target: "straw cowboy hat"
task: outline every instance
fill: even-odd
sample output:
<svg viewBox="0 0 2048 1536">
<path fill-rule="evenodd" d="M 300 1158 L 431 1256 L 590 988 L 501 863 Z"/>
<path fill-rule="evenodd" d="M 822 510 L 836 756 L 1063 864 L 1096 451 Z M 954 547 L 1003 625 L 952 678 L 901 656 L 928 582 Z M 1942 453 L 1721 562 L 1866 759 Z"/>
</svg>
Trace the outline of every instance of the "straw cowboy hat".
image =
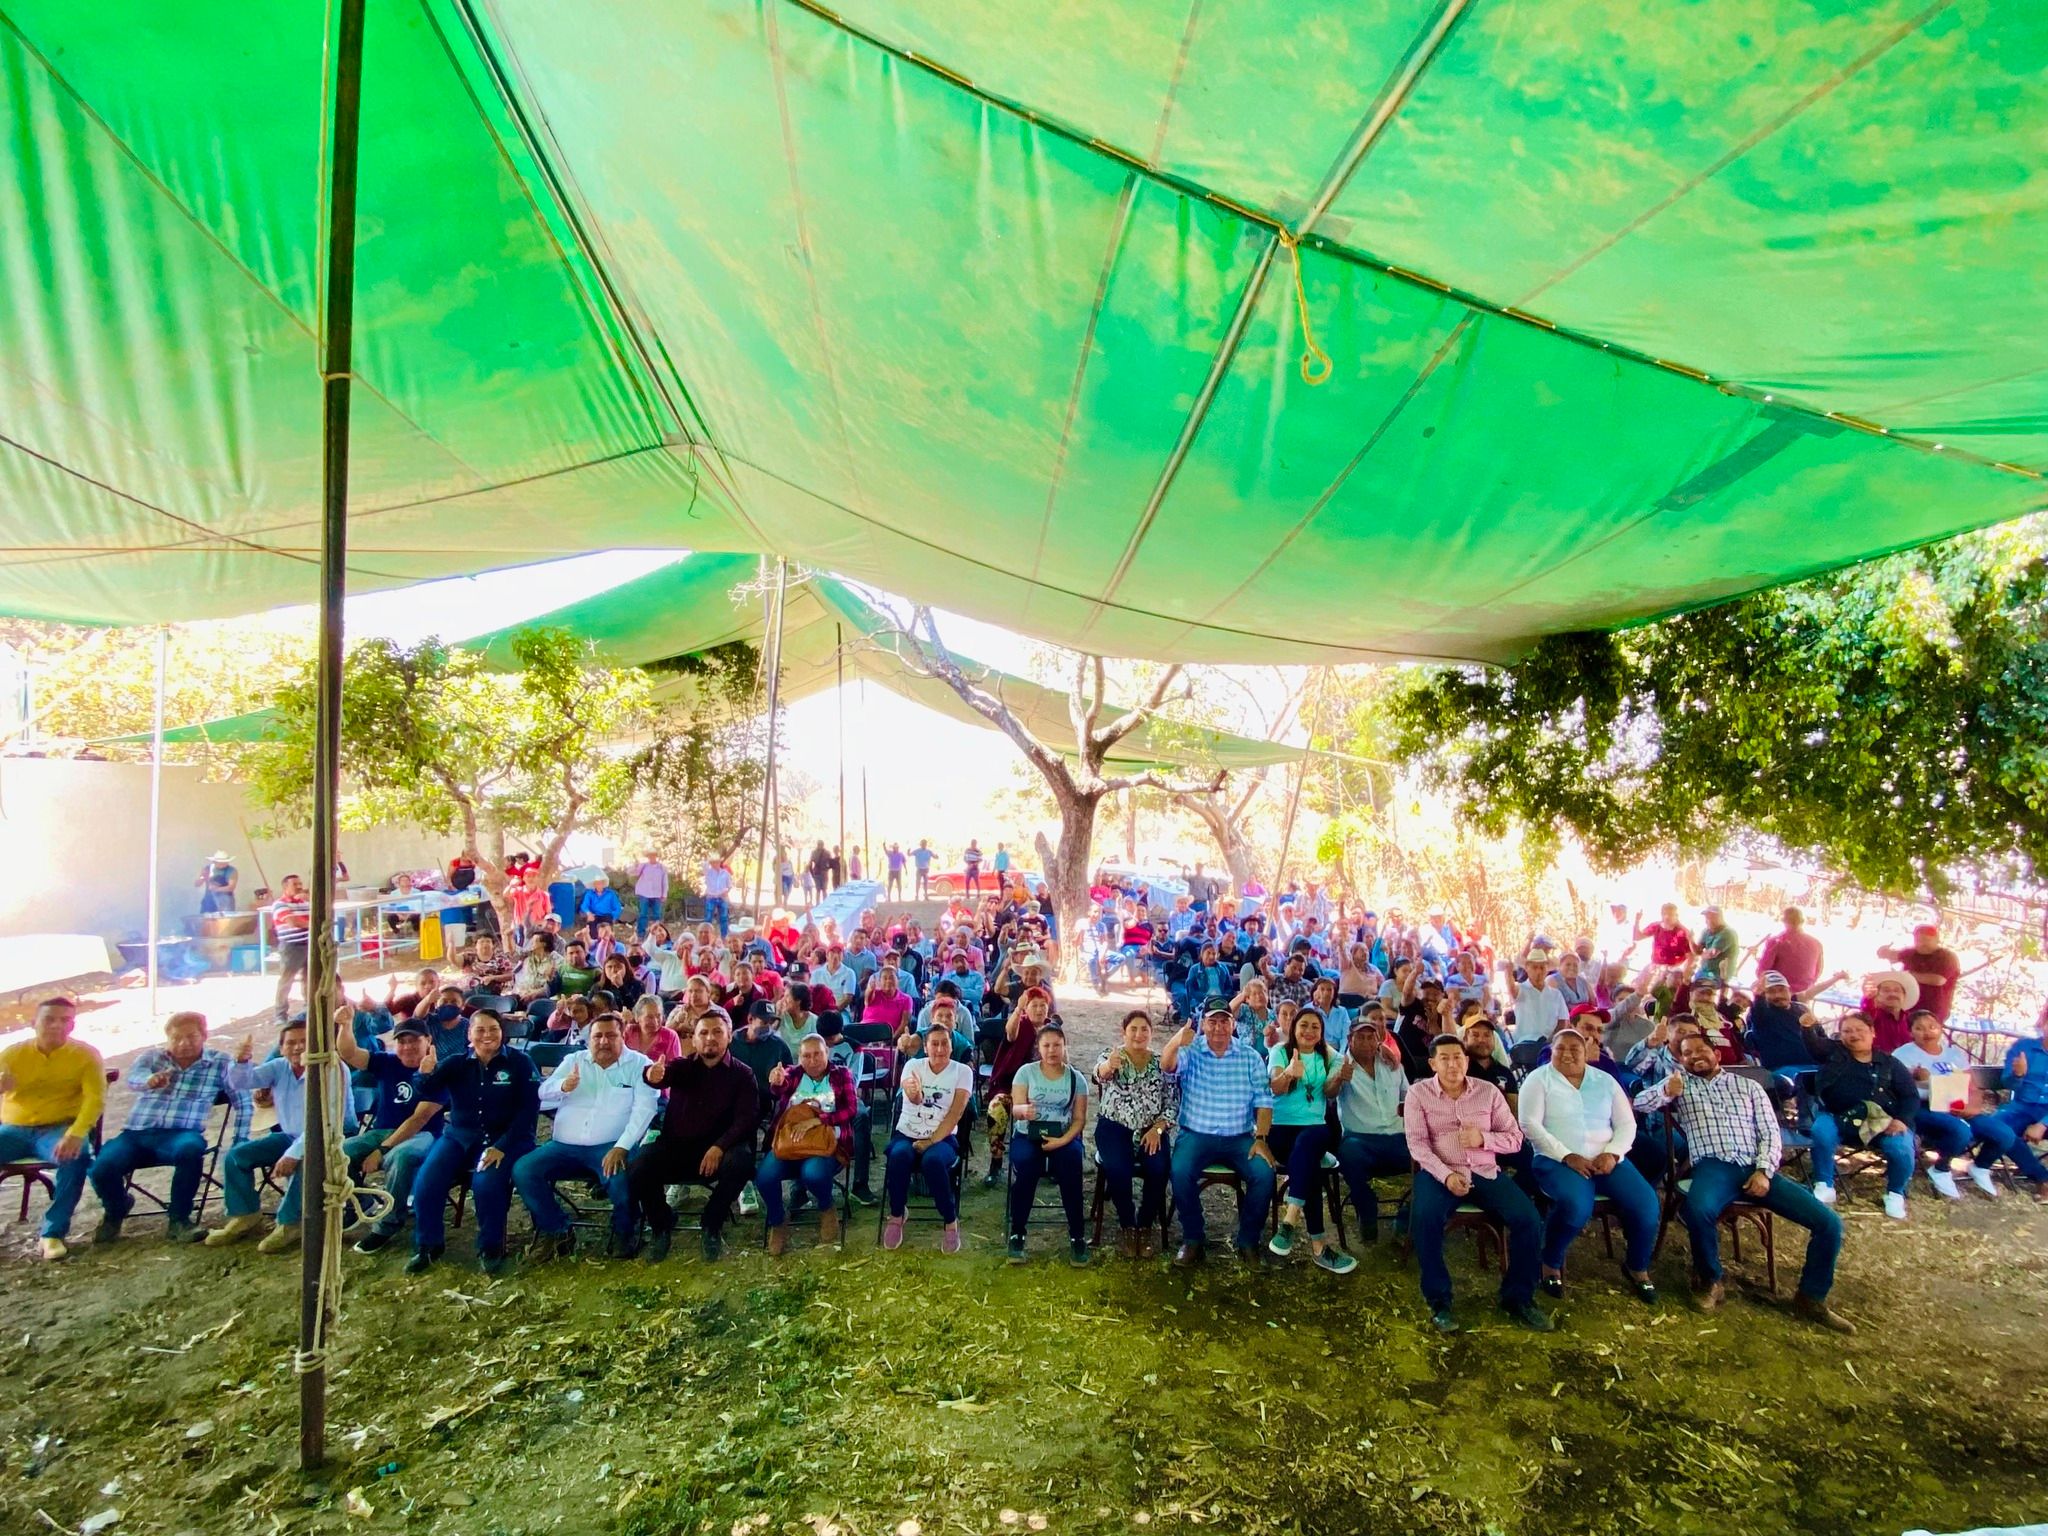
<svg viewBox="0 0 2048 1536">
<path fill-rule="evenodd" d="M 1878 970 L 1864 977 L 1864 992 L 1866 996 L 1874 998 L 1877 987 L 1886 982 L 1896 982 L 1904 992 L 1904 1008 L 1910 1010 L 1920 1001 L 1920 985 L 1915 977 L 1903 969 Z"/>
</svg>

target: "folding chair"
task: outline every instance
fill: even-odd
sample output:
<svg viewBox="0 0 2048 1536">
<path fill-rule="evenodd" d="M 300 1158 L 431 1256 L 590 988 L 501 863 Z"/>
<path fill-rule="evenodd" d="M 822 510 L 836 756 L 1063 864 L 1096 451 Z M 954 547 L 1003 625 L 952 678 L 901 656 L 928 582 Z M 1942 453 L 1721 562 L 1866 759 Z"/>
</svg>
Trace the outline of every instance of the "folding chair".
<svg viewBox="0 0 2048 1536">
<path fill-rule="evenodd" d="M 1745 1222 L 1754 1227 L 1764 1249 L 1767 1283 L 1772 1296 L 1777 1293 L 1774 1213 L 1765 1206 L 1740 1193 L 1721 1214 L 1718 1224 L 1729 1233 L 1732 1260 L 1740 1262 L 1742 1229 Z M 1652 1257 L 1661 1252 L 1669 1226 L 1691 1186 L 1689 1157 L 1683 1172 L 1678 1162 L 1672 1131 L 1672 1116 L 1667 1114 L 1662 1118 L 1667 1163 L 1657 1238 Z"/>
<path fill-rule="evenodd" d="M 0 1164 L 0 1187 L 10 1178 L 20 1178 L 22 1185 L 17 1224 L 28 1221 L 32 1193 L 38 1186 L 47 1198 L 55 1199 L 53 1176 L 56 1166 L 53 1162 L 35 1159 L 23 1159 Z M 91 1128 L 88 1139 L 92 1151 L 97 1154 L 103 1142 L 104 1115 Z M 105 1081 L 110 1085 L 118 1081 L 119 1071 L 110 1069 L 105 1072 Z"/>
<path fill-rule="evenodd" d="M 840 1164 L 834 1179 L 834 1194 L 840 1217 L 840 1237 L 836 1247 L 843 1250 L 845 1242 L 845 1235 L 850 1226 L 852 1206 L 852 1164 L 850 1159 Z M 822 1227 L 822 1209 L 807 1202 L 800 1210 L 792 1204 L 785 1207 L 792 1225 L 798 1216 L 810 1211 L 816 1211 Z M 765 1250 L 769 1239 L 769 1228 L 763 1220 L 762 1244 Z"/>
<path fill-rule="evenodd" d="M 218 1162 L 229 1144 L 230 1133 L 235 1119 L 232 1094 L 224 1090 L 215 1097 L 215 1108 L 224 1110 L 212 1139 L 204 1162 L 192 1218 L 194 1225 L 202 1225 L 209 1199 L 213 1191 L 223 1189 L 217 1174 Z M 137 1182 L 136 1175 L 147 1170 L 137 1170 L 127 1179 L 126 1190 L 133 1204 L 128 1217 L 169 1215 L 168 1196 L 159 1196 Z M 139 1208 L 144 1201 L 154 1208 L 146 1211 Z"/>
<path fill-rule="evenodd" d="M 1531 1040 L 1514 1043 L 1510 1048 L 1510 1064 L 1519 1079 L 1525 1077 L 1540 1065 L 1543 1053 L 1548 1042 Z"/>
<path fill-rule="evenodd" d="M 928 1191 L 924 1191 L 922 1165 L 913 1162 L 911 1181 L 905 1208 L 906 1225 L 938 1225 L 937 1212 Z M 957 1156 L 950 1175 L 956 1212 L 960 1210 L 965 1186 L 965 1177 L 970 1157 L 969 1139 L 965 1127 L 971 1115 L 963 1115 L 961 1125 L 954 1133 Z M 879 1249 L 888 1218 L 888 1202 L 885 1198 L 877 1202 L 876 1244 Z M 919 1213 L 920 1200 L 927 1208 L 923 1215 Z M 892 1125 L 894 1119 L 892 1102 Z"/>
<path fill-rule="evenodd" d="M 1089 1143 L 1089 1167 L 1092 1172 L 1090 1204 L 1091 1245 L 1100 1249 L 1103 1236 L 1105 1211 L 1110 1204 L 1101 1162 L 1091 1139 Z M 1162 1249 L 1169 1249 L 1174 1210 L 1170 1174 L 1167 1179 L 1159 1217 L 1160 1241 Z M 1143 1183 L 1134 1172 L 1134 1196 Z M 1034 1202 L 1034 1213 L 1041 1203 Z"/>
</svg>

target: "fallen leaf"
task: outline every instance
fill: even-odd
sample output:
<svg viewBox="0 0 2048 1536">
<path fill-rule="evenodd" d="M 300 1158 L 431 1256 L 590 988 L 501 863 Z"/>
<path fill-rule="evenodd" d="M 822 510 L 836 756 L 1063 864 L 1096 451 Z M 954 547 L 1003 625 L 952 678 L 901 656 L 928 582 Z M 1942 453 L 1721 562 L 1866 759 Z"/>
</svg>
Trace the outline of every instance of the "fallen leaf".
<svg viewBox="0 0 2048 1536">
<path fill-rule="evenodd" d="M 364 1496 L 361 1489 L 358 1487 L 349 1489 L 344 1498 L 343 1506 L 345 1511 L 349 1516 L 360 1519 L 370 1519 L 374 1514 L 374 1509 Z"/>
<path fill-rule="evenodd" d="M 81 1536 L 96 1536 L 100 1532 L 106 1530 L 119 1523 L 122 1517 L 119 1508 L 109 1507 L 85 1518 L 80 1525 Z"/>
</svg>

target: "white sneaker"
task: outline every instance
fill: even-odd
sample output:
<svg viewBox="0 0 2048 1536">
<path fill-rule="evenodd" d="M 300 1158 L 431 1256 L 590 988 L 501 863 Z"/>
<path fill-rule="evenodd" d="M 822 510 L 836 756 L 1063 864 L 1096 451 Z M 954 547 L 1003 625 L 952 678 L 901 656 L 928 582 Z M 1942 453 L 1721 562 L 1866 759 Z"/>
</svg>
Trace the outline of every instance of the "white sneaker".
<svg viewBox="0 0 2048 1536">
<path fill-rule="evenodd" d="M 1895 1220 L 1903 1221 L 1907 1219 L 1906 1198 L 1902 1195 L 1888 1192 L 1884 1197 L 1883 1208 L 1886 1215 Z"/>
<path fill-rule="evenodd" d="M 1817 1183 L 1812 1186 L 1812 1192 L 1817 1201 L 1826 1206 L 1833 1206 L 1836 1202 L 1836 1192 L 1833 1184 L 1823 1183 Z"/>
<path fill-rule="evenodd" d="M 1963 1197 L 1952 1172 L 1943 1167 L 1933 1167 L 1928 1170 L 1928 1179 L 1942 1196 L 1951 1200 L 1959 1200 Z"/>
<path fill-rule="evenodd" d="M 1977 1165 L 1969 1170 L 1968 1176 L 1972 1184 L 1988 1197 L 1997 1198 L 2000 1192 L 1989 1170 Z"/>
</svg>

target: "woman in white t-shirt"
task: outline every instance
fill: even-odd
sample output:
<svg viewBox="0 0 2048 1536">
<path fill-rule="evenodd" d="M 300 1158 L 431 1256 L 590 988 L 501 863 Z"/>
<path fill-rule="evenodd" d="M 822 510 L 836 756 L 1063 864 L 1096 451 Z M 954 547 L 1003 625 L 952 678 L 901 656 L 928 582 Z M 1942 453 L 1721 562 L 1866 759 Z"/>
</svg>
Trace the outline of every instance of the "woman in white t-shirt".
<svg viewBox="0 0 2048 1536">
<path fill-rule="evenodd" d="M 1072 1264 L 1080 1267 L 1090 1260 L 1084 1231 L 1082 1134 L 1087 1120 L 1088 1082 L 1067 1062 L 1065 1033 L 1059 1025 L 1047 1024 L 1038 1029 L 1036 1059 L 1017 1070 L 1011 1088 L 1013 1131 L 1010 1144 L 1011 1175 L 1008 1254 L 1010 1263 L 1024 1263 L 1026 1256 L 1026 1226 L 1041 1176 L 1049 1171 L 1058 1187 L 1067 1224 Z"/>
<path fill-rule="evenodd" d="M 953 1059 L 951 1029 L 935 1023 L 924 1033 L 925 1057 L 906 1065 L 901 1083 L 901 1107 L 886 1154 L 885 1195 L 887 1212 L 882 1247 L 892 1250 L 902 1247 L 908 1198 L 913 1172 L 922 1171 L 926 1188 L 944 1224 L 940 1242 L 942 1252 L 956 1253 L 961 1245 L 953 1171 L 962 1156 L 956 1135 L 973 1091 L 972 1069 Z"/>
</svg>

